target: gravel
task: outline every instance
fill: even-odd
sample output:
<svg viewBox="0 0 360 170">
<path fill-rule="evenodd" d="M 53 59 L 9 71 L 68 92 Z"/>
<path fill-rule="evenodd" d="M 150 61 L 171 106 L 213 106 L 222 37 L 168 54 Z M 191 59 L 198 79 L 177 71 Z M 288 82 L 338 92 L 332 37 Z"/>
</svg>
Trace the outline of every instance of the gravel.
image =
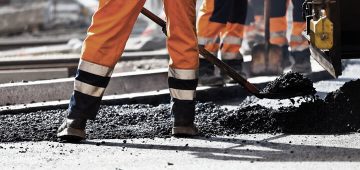
<svg viewBox="0 0 360 170">
<path fill-rule="evenodd" d="M 317 97 L 310 97 L 298 107 L 293 106 L 276 109 L 267 108 L 259 105 L 251 106 L 245 106 L 241 104 L 235 110 L 229 110 L 213 103 L 198 103 L 196 106 L 196 121 L 202 136 L 208 137 L 216 135 L 231 135 L 247 133 L 343 133 L 360 131 L 360 80 L 356 80 L 347 83 L 336 91 L 329 93 L 324 100 Z M 142 104 L 137 104 L 133 105 L 111 106 L 102 106 L 96 120 L 88 122 L 87 131 L 87 139 L 105 139 L 146 138 L 160 137 L 165 138 L 170 137 L 172 122 L 169 112 L 170 104 L 162 104 L 157 106 Z M 0 115 L 0 142 L 27 141 L 57 141 L 56 136 L 56 132 L 57 128 L 63 121 L 66 111 L 61 109 L 26 113 Z"/>
<path fill-rule="evenodd" d="M 313 86 L 313 82 L 308 78 L 299 73 L 295 72 L 290 72 L 283 74 L 277 78 L 273 81 L 267 84 L 265 88 L 261 91 L 264 93 L 272 93 L 291 94 L 295 94 L 301 92 L 301 93 L 310 95 L 314 95 L 316 92 L 315 88 Z"/>
</svg>

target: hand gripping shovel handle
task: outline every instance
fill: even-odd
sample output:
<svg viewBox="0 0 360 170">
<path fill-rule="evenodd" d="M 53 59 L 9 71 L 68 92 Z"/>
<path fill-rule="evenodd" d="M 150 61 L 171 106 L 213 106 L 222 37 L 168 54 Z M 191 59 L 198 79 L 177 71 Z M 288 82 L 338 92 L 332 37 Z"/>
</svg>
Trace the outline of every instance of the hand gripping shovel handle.
<svg viewBox="0 0 360 170">
<path fill-rule="evenodd" d="M 210 62 L 218 67 L 237 82 L 240 84 L 247 90 L 254 95 L 258 97 L 262 98 L 262 95 L 259 94 L 259 90 L 252 84 L 240 75 L 233 69 L 229 66 L 220 60 L 212 54 L 205 49 L 204 46 L 199 46 L 199 53 L 203 56 Z M 142 8 L 141 13 L 162 27 L 162 31 L 166 34 L 167 34 L 166 29 L 166 22 L 145 8 Z"/>
</svg>

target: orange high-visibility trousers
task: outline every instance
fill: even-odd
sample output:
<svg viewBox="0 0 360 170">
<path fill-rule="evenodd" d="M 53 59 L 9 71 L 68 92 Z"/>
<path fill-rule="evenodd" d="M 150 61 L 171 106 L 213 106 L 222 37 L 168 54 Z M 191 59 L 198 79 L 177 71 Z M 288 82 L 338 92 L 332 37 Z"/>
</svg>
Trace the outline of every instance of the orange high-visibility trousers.
<svg viewBox="0 0 360 170">
<path fill-rule="evenodd" d="M 129 37 L 138 16 L 146 0 L 99 0 L 99 7 L 93 17 L 92 23 L 88 30 L 86 38 L 84 42 L 80 61 L 77 74 L 75 78 L 74 92 L 70 100 L 69 111 L 68 118 L 79 118 L 94 119 L 99 109 L 100 102 L 111 76 L 113 69 L 120 58 L 124 50 L 126 42 Z M 187 112 L 183 114 L 189 114 L 194 113 L 194 105 L 195 91 L 197 84 L 197 71 L 199 59 L 196 30 L 195 26 L 196 20 L 196 0 L 164 0 L 165 12 L 167 16 L 167 47 L 171 58 L 169 66 L 169 89 L 174 103 L 172 112 Z M 145 85 L 148 82 L 139 82 Z"/>
<path fill-rule="evenodd" d="M 264 43 L 264 16 L 264 0 L 248 0 L 247 16 L 245 28 L 245 39 L 249 42 L 247 43 L 253 44 L 249 47 L 252 47 L 252 45 L 260 43 Z"/>
<path fill-rule="evenodd" d="M 88 35 L 84 43 L 84 47 L 82 53 L 82 59 L 94 63 L 112 68 L 115 66 L 124 49 L 126 42 L 130 35 L 133 26 L 146 0 L 138 0 L 134 1 L 130 0 L 100 0 L 100 5 L 98 10 L 94 15 L 92 24 L 88 31 Z M 175 68 L 184 69 L 193 69 L 197 68 L 198 61 L 196 57 L 198 52 L 197 47 L 197 41 L 193 38 L 196 37 L 194 22 L 195 15 L 194 10 L 195 0 L 178 0 L 172 1 L 168 0 L 164 0 L 165 10 L 167 16 L 168 26 L 168 42 L 167 44 L 172 61 L 171 66 Z"/>
<path fill-rule="evenodd" d="M 217 54 L 218 50 L 221 50 L 221 56 L 223 60 L 233 60 L 242 59 L 242 54 L 241 56 L 239 50 L 241 47 L 242 41 L 243 39 L 244 27 L 246 16 L 247 0 L 204 0 L 202 6 L 201 6 L 197 23 L 198 35 L 198 40 L 200 45 L 204 45 L 207 50 L 215 55 Z"/>
<path fill-rule="evenodd" d="M 305 0 L 291 0 L 293 5 L 293 15 L 292 30 L 290 39 L 290 43 L 288 41 L 286 37 L 287 27 L 287 22 L 286 13 L 289 1 L 290 0 L 277 0 L 272 2 L 270 28 L 271 35 L 270 42 L 277 45 L 282 46 L 289 44 L 291 48 L 291 51 L 303 51 L 309 47 L 308 42 L 301 34 L 304 29 L 305 29 L 306 25 L 305 21 L 302 16 L 302 5 Z"/>
</svg>

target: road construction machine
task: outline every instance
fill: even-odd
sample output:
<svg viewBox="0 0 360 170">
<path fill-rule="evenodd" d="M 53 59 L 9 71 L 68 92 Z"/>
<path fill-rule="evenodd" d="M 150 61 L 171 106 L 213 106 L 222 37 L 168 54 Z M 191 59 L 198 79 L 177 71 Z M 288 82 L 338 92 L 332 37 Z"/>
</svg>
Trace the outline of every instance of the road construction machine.
<svg viewBox="0 0 360 170">
<path fill-rule="evenodd" d="M 306 20 L 307 26 L 304 32 L 304 36 L 309 40 L 310 44 L 311 56 L 323 66 L 330 74 L 336 78 L 342 74 L 342 60 L 349 59 L 360 58 L 360 23 L 358 20 L 360 17 L 360 0 L 305 0 L 303 7 L 303 15 Z"/>
</svg>

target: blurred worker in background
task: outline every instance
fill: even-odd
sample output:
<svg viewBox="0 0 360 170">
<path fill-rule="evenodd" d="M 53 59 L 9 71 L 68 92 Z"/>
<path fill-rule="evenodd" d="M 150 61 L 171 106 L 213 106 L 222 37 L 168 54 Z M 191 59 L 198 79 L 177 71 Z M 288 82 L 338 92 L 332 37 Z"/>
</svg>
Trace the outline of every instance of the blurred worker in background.
<svg viewBox="0 0 360 170">
<path fill-rule="evenodd" d="M 146 0 L 99 0 L 99 8 L 94 14 L 92 23 L 88 30 L 87 37 L 84 42 L 81 56 L 74 85 L 74 91 L 71 97 L 67 117 L 63 124 L 59 127 L 57 136 L 63 140 L 84 140 L 86 135 L 85 130 L 87 119 L 95 119 L 99 109 L 101 99 L 108 84 L 114 67 L 124 50 L 125 45 L 134 24 Z M 197 135 L 197 129 L 194 124 L 195 108 L 195 92 L 197 85 L 197 73 L 199 58 L 195 25 L 196 21 L 196 0 L 164 0 L 165 12 L 167 16 L 168 30 L 167 47 L 171 58 L 169 66 L 168 80 L 172 102 L 171 112 L 174 118 L 172 133 L 174 135 Z"/>
<path fill-rule="evenodd" d="M 243 38 L 244 28 L 246 17 L 247 0 L 204 0 L 200 8 L 197 24 L 199 45 L 203 45 L 206 49 L 214 55 L 217 56 L 219 50 L 220 50 L 221 58 L 224 62 L 236 70 L 237 72 L 242 73 L 242 69 L 243 57 L 239 50 L 240 50 Z M 200 55 L 199 78 L 199 84 L 204 85 L 216 85 L 223 84 L 223 79 L 220 77 L 215 75 L 214 70 L 214 65 L 209 62 Z M 229 77 L 224 81 L 230 81 Z"/>
<path fill-rule="evenodd" d="M 310 55 L 309 47 L 308 42 L 300 33 L 305 29 L 306 24 L 304 19 L 302 17 L 302 5 L 305 0 L 277 0 L 275 1 L 271 1 L 272 5 L 271 8 L 270 31 L 270 40 L 271 44 L 277 45 L 281 47 L 283 56 L 282 64 L 283 68 L 289 68 L 293 71 L 305 73 L 306 72 L 311 72 Z M 264 41 L 264 0 L 249 0 L 249 4 L 248 9 L 246 26 L 245 33 L 245 38 L 251 50 L 254 44 L 263 43 Z M 290 1 L 293 5 L 292 16 L 292 29 L 290 38 L 289 42 L 287 36 L 288 24 L 291 19 L 286 17 L 286 15 Z M 293 59 L 291 64 L 290 57 Z M 248 51 L 245 53 L 250 54 L 250 52 Z M 290 46 L 290 52 L 289 49 L 289 44 Z"/>
<path fill-rule="evenodd" d="M 247 55 L 251 54 L 251 50 L 255 44 L 265 43 L 264 42 L 264 0 L 248 0 L 248 4 L 246 21 L 245 30 L 244 36 L 246 41 L 248 44 L 249 49 L 246 49 L 244 53 Z"/>
<path fill-rule="evenodd" d="M 10 0 L 0 0 L 0 5 L 6 5 L 10 4 Z"/>
<path fill-rule="evenodd" d="M 290 44 L 290 56 L 292 57 L 293 61 L 291 68 L 292 71 L 305 73 L 306 72 L 311 72 L 310 55 L 309 45 L 307 40 L 302 36 L 302 31 L 305 29 L 306 25 L 305 21 L 302 16 L 302 5 L 305 0 L 291 0 L 293 5 L 292 16 L 293 14 L 292 23 L 292 29 L 290 39 L 288 42 L 286 35 L 288 27 L 287 23 L 289 19 L 286 18 L 286 14 L 289 2 L 289 0 L 277 0 L 272 2 L 271 12 L 270 27 L 270 33 L 271 31 L 270 39 L 270 43 L 278 45 L 283 48 L 283 63 L 284 68 L 291 66 L 288 48 Z"/>
</svg>

